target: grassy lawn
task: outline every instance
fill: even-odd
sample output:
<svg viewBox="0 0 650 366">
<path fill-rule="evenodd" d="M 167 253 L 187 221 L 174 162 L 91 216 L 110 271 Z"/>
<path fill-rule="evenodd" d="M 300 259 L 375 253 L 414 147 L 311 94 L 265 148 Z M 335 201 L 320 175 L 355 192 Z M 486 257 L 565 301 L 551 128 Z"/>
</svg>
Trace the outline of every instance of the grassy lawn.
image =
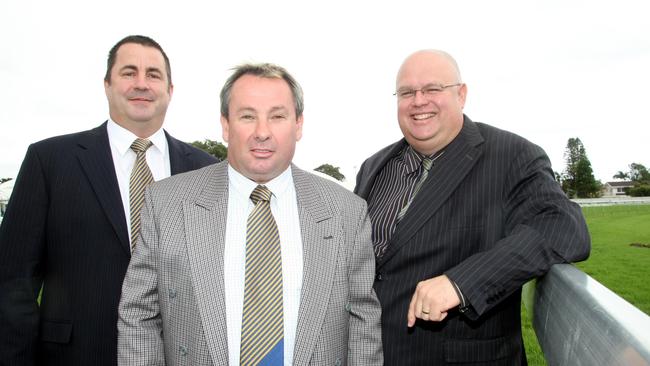
<svg viewBox="0 0 650 366">
<path fill-rule="evenodd" d="M 650 245 L 650 205 L 618 205 L 601 207 L 584 207 L 583 209 L 592 239 L 592 247 L 591 254 L 588 260 L 577 264 L 577 267 L 650 316 L 650 288 L 646 280 L 650 277 L 650 247 L 631 246 L 632 242 Z M 546 365 L 526 310 L 522 305 L 522 328 L 529 366 Z"/>
</svg>

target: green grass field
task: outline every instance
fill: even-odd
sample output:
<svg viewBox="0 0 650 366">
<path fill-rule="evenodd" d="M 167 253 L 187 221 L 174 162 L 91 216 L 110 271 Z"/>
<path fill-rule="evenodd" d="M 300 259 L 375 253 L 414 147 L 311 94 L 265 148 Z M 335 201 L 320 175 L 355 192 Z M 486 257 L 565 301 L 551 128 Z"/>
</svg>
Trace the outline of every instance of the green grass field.
<svg viewBox="0 0 650 366">
<path fill-rule="evenodd" d="M 634 243 L 650 245 L 650 205 L 619 205 L 600 207 L 584 207 L 583 211 L 588 225 L 592 240 L 592 247 L 591 254 L 588 260 L 577 264 L 577 267 L 650 316 L 650 288 L 647 281 L 650 276 L 650 247 L 630 246 Z M 524 339 L 529 365 L 533 366 L 546 365 L 526 310 L 522 307 L 522 323 Z"/>
</svg>

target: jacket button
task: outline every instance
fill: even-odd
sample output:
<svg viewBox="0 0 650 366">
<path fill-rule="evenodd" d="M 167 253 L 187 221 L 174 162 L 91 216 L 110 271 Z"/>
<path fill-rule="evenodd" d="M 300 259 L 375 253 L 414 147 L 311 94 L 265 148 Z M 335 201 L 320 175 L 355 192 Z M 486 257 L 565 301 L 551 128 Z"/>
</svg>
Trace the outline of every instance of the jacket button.
<svg viewBox="0 0 650 366">
<path fill-rule="evenodd" d="M 177 295 L 177 291 L 174 289 L 169 289 L 168 294 L 170 299 L 174 299 Z"/>
<path fill-rule="evenodd" d="M 342 364 L 342 362 L 340 358 L 337 358 L 335 361 L 334 365 L 337 366 L 341 366 Z"/>
<path fill-rule="evenodd" d="M 376 273 L 375 280 L 380 281 L 384 280 L 383 279 L 383 275 L 380 273 Z"/>
<path fill-rule="evenodd" d="M 186 356 L 188 353 L 187 348 L 181 345 L 180 347 L 179 345 L 179 352 L 181 356 Z"/>
<path fill-rule="evenodd" d="M 345 310 L 349 312 L 351 310 L 351 306 L 350 303 L 346 303 L 345 308 Z"/>
</svg>

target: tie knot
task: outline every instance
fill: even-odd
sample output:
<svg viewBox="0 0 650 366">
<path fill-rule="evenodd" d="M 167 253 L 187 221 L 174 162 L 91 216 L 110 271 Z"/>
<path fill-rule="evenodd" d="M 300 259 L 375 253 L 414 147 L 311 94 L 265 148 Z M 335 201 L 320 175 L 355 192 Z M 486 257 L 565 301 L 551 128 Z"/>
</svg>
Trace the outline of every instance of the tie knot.
<svg viewBox="0 0 650 366">
<path fill-rule="evenodd" d="M 260 201 L 270 201 L 272 193 L 271 192 L 266 186 L 258 185 L 252 192 L 250 197 L 254 204 L 256 204 Z"/>
<path fill-rule="evenodd" d="M 144 152 L 150 147 L 153 145 L 151 141 L 144 139 L 137 138 L 132 144 L 130 147 L 133 151 L 137 154 Z"/>
<path fill-rule="evenodd" d="M 433 160 L 429 158 L 424 158 L 422 161 L 422 165 L 423 169 L 427 171 L 430 170 L 433 164 Z"/>
</svg>

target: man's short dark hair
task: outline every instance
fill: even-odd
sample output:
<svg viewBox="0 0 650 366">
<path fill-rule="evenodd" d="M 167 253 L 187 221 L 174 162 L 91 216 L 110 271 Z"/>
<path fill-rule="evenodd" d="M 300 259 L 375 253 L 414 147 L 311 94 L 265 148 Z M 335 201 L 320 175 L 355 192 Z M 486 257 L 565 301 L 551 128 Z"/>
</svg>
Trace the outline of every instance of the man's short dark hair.
<svg viewBox="0 0 650 366">
<path fill-rule="evenodd" d="M 138 44 L 147 47 L 152 47 L 160 51 L 164 59 L 167 77 L 168 81 L 168 85 L 172 85 L 171 69 L 169 60 L 166 54 L 160 45 L 156 41 L 149 37 L 140 35 L 131 35 L 124 38 L 114 45 L 109 52 L 107 62 L 107 68 L 104 81 L 110 84 L 111 72 L 116 60 L 118 50 L 122 45 L 130 43 Z"/>
<path fill-rule="evenodd" d="M 283 67 L 269 63 L 263 63 L 259 64 L 243 64 L 233 68 L 234 72 L 227 80 L 220 93 L 221 113 L 223 117 L 228 118 L 232 87 L 238 79 L 245 75 L 252 75 L 264 78 L 272 78 L 283 79 L 288 85 L 293 95 L 296 118 L 301 117 L 304 109 L 303 93 L 302 89 L 295 79 Z"/>
</svg>

